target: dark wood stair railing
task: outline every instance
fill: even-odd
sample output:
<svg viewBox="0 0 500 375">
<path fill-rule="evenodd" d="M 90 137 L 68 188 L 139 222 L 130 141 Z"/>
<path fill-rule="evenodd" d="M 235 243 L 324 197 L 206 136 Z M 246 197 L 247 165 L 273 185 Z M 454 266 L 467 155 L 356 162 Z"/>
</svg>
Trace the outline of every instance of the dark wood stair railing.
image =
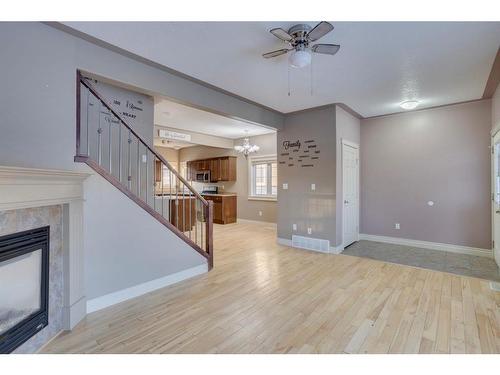
<svg viewBox="0 0 500 375">
<path fill-rule="evenodd" d="M 204 199 L 166 160 L 143 140 L 96 90 L 89 81 L 78 70 L 77 74 L 76 151 L 75 162 L 83 162 L 99 174 L 207 259 L 209 269 L 213 268 L 213 203 Z"/>
</svg>

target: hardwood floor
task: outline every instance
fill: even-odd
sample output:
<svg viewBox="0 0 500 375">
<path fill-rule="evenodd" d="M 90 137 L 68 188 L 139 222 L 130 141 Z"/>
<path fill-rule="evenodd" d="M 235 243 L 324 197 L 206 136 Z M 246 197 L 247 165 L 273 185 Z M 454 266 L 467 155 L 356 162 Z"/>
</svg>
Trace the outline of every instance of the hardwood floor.
<svg viewBox="0 0 500 375">
<path fill-rule="evenodd" d="M 62 334 L 44 348 L 44 353 L 500 353 L 500 293 L 491 291 L 488 283 L 483 280 L 344 255 L 331 255 L 289 248 L 276 244 L 275 226 L 263 224 L 245 223 L 215 227 L 215 267 L 211 272 L 90 315 L 71 332 Z"/>
</svg>

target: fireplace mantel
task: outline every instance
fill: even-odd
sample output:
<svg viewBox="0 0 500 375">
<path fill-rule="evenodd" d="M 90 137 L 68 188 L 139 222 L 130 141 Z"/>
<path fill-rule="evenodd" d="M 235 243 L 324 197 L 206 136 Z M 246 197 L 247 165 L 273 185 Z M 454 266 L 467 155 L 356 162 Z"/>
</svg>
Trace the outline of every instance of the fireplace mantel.
<svg viewBox="0 0 500 375">
<path fill-rule="evenodd" d="M 69 171 L 53 170 L 0 166 L 0 211 L 55 205 L 63 205 L 64 227 L 63 232 L 64 242 L 64 307 L 63 316 L 65 329 L 72 329 L 86 314 L 86 302 L 84 286 L 83 229 L 83 182 L 90 174 Z"/>
</svg>

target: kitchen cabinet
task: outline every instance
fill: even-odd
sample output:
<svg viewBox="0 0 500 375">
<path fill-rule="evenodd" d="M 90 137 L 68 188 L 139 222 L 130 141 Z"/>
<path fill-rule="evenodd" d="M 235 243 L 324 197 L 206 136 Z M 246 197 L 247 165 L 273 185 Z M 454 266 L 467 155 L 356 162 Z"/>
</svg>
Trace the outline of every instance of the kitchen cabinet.
<svg viewBox="0 0 500 375">
<path fill-rule="evenodd" d="M 235 223 L 237 219 L 237 196 L 234 194 L 206 194 L 208 195 L 203 195 L 205 199 L 213 202 L 213 219 L 214 223 L 220 224 L 224 224 Z"/>
<path fill-rule="evenodd" d="M 217 179 L 213 181 L 236 181 L 236 165 L 237 157 L 226 157 L 224 158 L 219 158 L 219 168 L 217 176 L 216 174 Z"/>
<path fill-rule="evenodd" d="M 210 171 L 210 178 L 211 182 L 236 181 L 237 176 L 236 171 L 237 158 L 233 156 L 227 156 L 225 157 L 221 157 L 199 160 L 189 161 L 186 163 L 187 169 L 187 175 L 190 181 L 196 180 L 196 171 Z"/>
<path fill-rule="evenodd" d="M 169 221 L 175 226 L 182 232 L 187 232 L 193 229 L 196 223 L 196 199 L 193 197 L 179 195 L 176 200 L 172 195 L 172 199 L 168 199 L 169 203 Z"/>
</svg>

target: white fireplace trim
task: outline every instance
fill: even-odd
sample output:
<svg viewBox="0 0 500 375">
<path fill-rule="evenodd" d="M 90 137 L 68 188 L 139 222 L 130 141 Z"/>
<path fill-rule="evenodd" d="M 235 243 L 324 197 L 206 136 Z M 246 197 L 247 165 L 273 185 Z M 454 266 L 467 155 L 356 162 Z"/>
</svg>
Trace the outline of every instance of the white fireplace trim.
<svg viewBox="0 0 500 375">
<path fill-rule="evenodd" d="M 69 171 L 38 169 L 0 166 L 0 211 L 64 204 L 63 216 L 66 220 L 63 227 L 64 281 L 64 299 L 63 314 L 64 328 L 68 330 L 72 328 L 85 317 L 86 300 L 84 287 L 83 200 L 83 182 L 90 174 Z"/>
</svg>

